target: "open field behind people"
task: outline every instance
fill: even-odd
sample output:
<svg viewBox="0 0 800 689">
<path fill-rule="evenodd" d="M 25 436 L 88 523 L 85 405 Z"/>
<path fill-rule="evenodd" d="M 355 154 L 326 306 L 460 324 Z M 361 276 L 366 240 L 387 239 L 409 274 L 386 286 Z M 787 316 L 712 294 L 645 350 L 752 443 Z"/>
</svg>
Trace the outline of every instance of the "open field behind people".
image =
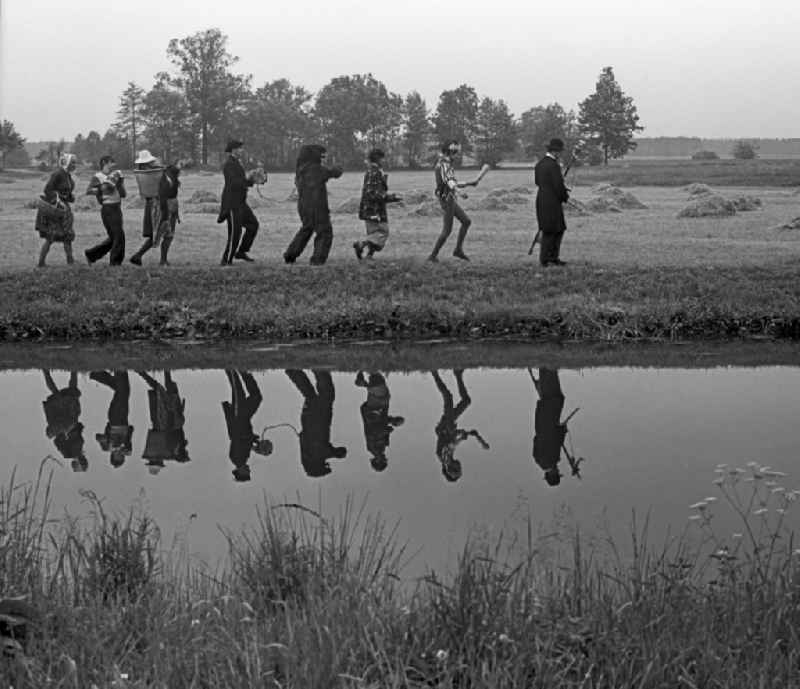
<svg viewBox="0 0 800 689">
<path fill-rule="evenodd" d="M 26 207 L 42 188 L 47 175 L 4 173 L 0 191 L 1 322 L 5 339 L 25 337 L 259 336 L 268 338 L 525 334 L 584 338 L 715 337 L 749 333 L 788 336 L 800 326 L 800 229 L 783 228 L 800 215 L 800 196 L 795 188 L 763 186 L 757 174 L 749 186 L 711 187 L 722 199 L 759 199 L 755 209 L 724 217 L 677 218 L 691 197 L 685 186 L 624 186 L 644 207 L 578 215 L 569 210 L 561 257 L 570 263 L 565 269 L 542 269 L 527 252 L 536 226 L 531 169 L 492 171 L 463 204 L 474 220 L 465 247 L 470 264 L 450 257 L 455 237 L 444 247 L 439 266 L 425 261 L 442 223 L 431 195 L 431 171 L 390 171 L 389 190 L 405 195 L 406 203 L 389 207 L 391 234 L 386 249 L 371 261 L 357 262 L 351 244 L 365 233 L 356 213 L 362 173 L 351 172 L 328 184 L 335 238 L 329 262 L 323 268 L 307 266 L 309 249 L 293 267 L 284 265 L 280 256 L 299 226 L 289 173 L 275 173 L 264 187 L 249 194 L 261 226 L 252 254 L 258 262 L 225 268 L 218 265 L 226 237 L 225 225 L 216 224 L 221 173 L 185 173 L 181 194 L 182 218 L 170 253 L 171 267 L 159 268 L 157 250 L 144 255 L 144 268 L 84 264 L 82 251 L 105 236 L 95 199 L 81 196 L 75 205 L 77 266 L 65 267 L 62 247 L 54 244 L 45 269 L 33 268 L 41 241 L 33 228 L 34 210 Z M 124 210 L 128 257 L 141 243 L 142 209 L 134 178 L 129 174 Z M 598 196 L 596 171 L 583 168 L 570 175 L 574 200 L 590 207 Z M 89 172 L 77 175 L 77 192 L 85 190 Z M 607 179 L 613 183 L 618 166 L 610 166 Z"/>
</svg>

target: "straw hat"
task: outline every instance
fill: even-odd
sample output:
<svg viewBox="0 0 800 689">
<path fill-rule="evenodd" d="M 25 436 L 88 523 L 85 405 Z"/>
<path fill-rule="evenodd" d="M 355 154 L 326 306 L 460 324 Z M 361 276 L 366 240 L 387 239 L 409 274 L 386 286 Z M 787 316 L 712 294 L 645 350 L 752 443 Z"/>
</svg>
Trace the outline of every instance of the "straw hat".
<svg viewBox="0 0 800 689">
<path fill-rule="evenodd" d="M 138 152 L 134 164 L 146 164 L 151 163 L 157 160 L 147 149 L 143 149 Z"/>
</svg>

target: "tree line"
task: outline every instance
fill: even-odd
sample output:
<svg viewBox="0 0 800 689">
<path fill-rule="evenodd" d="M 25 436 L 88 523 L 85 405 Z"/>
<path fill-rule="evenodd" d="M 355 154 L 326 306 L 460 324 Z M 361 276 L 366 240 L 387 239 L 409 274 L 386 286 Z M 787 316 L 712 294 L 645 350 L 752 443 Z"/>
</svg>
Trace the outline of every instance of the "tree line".
<svg viewBox="0 0 800 689">
<path fill-rule="evenodd" d="M 542 154 L 550 137 L 563 138 L 570 149 L 580 142 L 584 160 L 592 164 L 607 163 L 609 159 L 622 157 L 636 146 L 632 136 L 642 129 L 632 98 L 624 94 L 610 67 L 602 68 L 594 92 L 579 104 L 577 113 L 556 103 L 532 107 L 515 118 L 504 100 L 481 96 L 467 83 L 441 93 L 433 112 L 418 91 L 398 95 L 370 73 L 336 76 L 315 94 L 283 77 L 254 88 L 251 76 L 234 72 L 238 58 L 228 51 L 228 37 L 216 27 L 170 41 L 166 51 L 171 70 L 157 73 L 149 91 L 130 81 L 121 95 L 116 120 L 103 136 L 97 130 L 77 135 L 72 143 L 59 142 L 39 154 L 45 163 L 66 146 L 84 162 L 96 162 L 102 154 L 111 153 L 122 167 L 131 165 L 136 149 L 146 148 L 165 160 L 189 159 L 200 165 L 216 165 L 227 138 L 243 138 L 250 156 L 271 169 L 291 169 L 300 145 L 313 139 L 325 143 L 331 159 L 345 167 L 360 167 L 368 147 L 382 146 L 392 166 L 422 167 L 435 158 L 438 142 L 454 137 L 462 143 L 462 151 L 477 163 L 495 165 L 509 159 L 530 160 Z"/>
</svg>

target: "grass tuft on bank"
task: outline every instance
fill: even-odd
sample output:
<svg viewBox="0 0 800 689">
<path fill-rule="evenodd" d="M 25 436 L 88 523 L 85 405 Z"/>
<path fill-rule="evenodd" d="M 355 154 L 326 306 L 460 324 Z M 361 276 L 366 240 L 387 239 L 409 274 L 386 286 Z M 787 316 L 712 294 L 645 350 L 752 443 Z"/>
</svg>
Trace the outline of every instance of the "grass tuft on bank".
<svg viewBox="0 0 800 689">
<path fill-rule="evenodd" d="M 213 572 L 192 560 L 178 544 L 166 548 L 141 505 L 115 512 L 89 493 L 90 517 L 56 517 L 49 512 L 49 474 L 45 467 L 34 484 L 16 485 L 13 479 L 0 491 L 0 507 L 5 523 L 0 549 L 0 586 L 5 600 L 17 601 L 17 616 L 0 616 L 14 638 L 6 636 L 0 674 L 4 686 L 176 689 L 195 687 L 487 687 L 714 687 L 793 686 L 800 672 L 800 557 L 787 524 L 800 492 L 785 489 L 783 474 L 752 462 L 747 468 L 719 465 L 714 494 L 687 506 L 688 529 L 662 546 L 650 542 L 650 525 L 632 520 L 629 543 L 621 544 L 566 526 L 545 532 L 528 523 L 517 533 L 472 539 L 449 572 L 431 572 L 416 583 L 402 579 L 407 553 L 391 526 L 362 507 L 347 502 L 337 518 L 326 519 L 305 505 L 265 503 L 252 527 L 228 534 L 230 558 Z M 731 510 L 740 518 L 741 534 L 715 532 L 714 511 Z"/>
</svg>

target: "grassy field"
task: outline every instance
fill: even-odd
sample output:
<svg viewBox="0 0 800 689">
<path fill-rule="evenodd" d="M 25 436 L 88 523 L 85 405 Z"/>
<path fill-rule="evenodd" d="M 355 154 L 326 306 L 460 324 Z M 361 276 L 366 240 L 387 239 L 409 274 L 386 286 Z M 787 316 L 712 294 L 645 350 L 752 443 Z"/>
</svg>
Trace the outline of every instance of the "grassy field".
<svg viewBox="0 0 800 689">
<path fill-rule="evenodd" d="M 307 266 L 307 254 L 294 266 L 285 266 L 280 256 L 298 227 L 290 175 L 273 174 L 261 194 L 249 194 L 262 226 L 252 254 L 258 263 L 225 268 L 217 266 L 225 243 L 225 228 L 216 223 L 216 203 L 189 201 L 198 192 L 218 195 L 223 184 L 219 173 L 187 173 L 181 195 L 183 219 L 171 251 L 171 268 L 159 268 L 155 250 L 144 257 L 144 268 L 81 264 L 82 251 L 104 236 L 94 199 L 83 198 L 76 206 L 76 266 L 65 267 L 62 248 L 54 245 L 45 270 L 34 268 L 40 241 L 33 229 L 34 211 L 24 206 L 41 190 L 45 175 L 6 176 L 0 187 L 0 301 L 0 326 L 6 339 L 34 338 L 250 336 L 272 338 L 479 336 L 506 335 L 612 339 L 720 337 L 743 334 L 795 336 L 799 326 L 800 231 L 778 228 L 800 214 L 800 196 L 791 189 L 763 186 L 714 188 L 725 196 L 756 195 L 763 208 L 725 218 L 677 219 L 676 214 L 687 203 L 688 193 L 681 187 L 649 186 L 625 187 L 648 208 L 570 217 L 561 256 L 571 264 L 564 270 L 543 269 L 527 253 L 535 223 L 530 170 L 501 170 L 491 173 L 465 203 L 474 221 L 465 247 L 472 260 L 468 265 L 451 257 L 453 238 L 442 253 L 443 263 L 433 266 L 424 261 L 441 227 L 438 214 L 417 214 L 418 206 L 390 208 L 391 235 L 386 249 L 371 262 L 355 260 L 351 245 L 364 231 L 354 212 L 333 214 L 334 244 L 329 263 L 320 269 Z M 133 180 L 129 180 L 131 196 L 124 209 L 129 256 L 140 244 L 141 211 Z M 390 172 L 390 188 L 396 192 L 430 191 L 430 172 Z M 349 173 L 329 184 L 332 209 L 358 196 L 361 174 Z M 580 169 L 573 180 L 575 200 L 586 201 L 593 195 L 587 171 Z M 514 190 L 506 210 L 481 210 L 493 190 Z M 87 183 L 80 175 L 78 190 Z"/>
<path fill-rule="evenodd" d="M 325 520 L 307 506 L 264 503 L 253 525 L 242 531 L 227 531 L 230 558 L 213 571 L 189 557 L 182 543 L 164 544 L 142 505 L 116 512 L 93 495 L 85 496 L 92 512 L 82 519 L 49 515 L 47 469 L 35 485 L 6 484 L 0 491 L 0 508 L 4 525 L 0 587 L 16 615 L 3 617 L 17 638 L 3 638 L 2 685 L 28 689 L 91 687 L 108 689 L 194 689 L 198 687 L 316 689 L 413 689 L 455 687 L 596 689 L 686 687 L 716 689 L 797 688 L 800 675 L 799 551 L 794 549 L 786 514 L 796 510 L 797 491 L 785 490 L 781 473 L 752 463 L 746 469 L 721 464 L 706 497 L 687 507 L 688 528 L 662 545 L 650 542 L 648 521 L 631 520 L 630 543 L 617 543 L 605 534 L 582 531 L 564 518 L 542 528 L 526 522 L 514 533 L 477 529 L 450 572 L 433 571 L 413 582 L 403 576 L 413 544 L 398 544 L 392 526 L 360 505 L 346 503 L 337 517 Z M 714 529 L 713 514 L 730 509 L 740 518 L 740 533 L 720 533 Z"/>
</svg>

